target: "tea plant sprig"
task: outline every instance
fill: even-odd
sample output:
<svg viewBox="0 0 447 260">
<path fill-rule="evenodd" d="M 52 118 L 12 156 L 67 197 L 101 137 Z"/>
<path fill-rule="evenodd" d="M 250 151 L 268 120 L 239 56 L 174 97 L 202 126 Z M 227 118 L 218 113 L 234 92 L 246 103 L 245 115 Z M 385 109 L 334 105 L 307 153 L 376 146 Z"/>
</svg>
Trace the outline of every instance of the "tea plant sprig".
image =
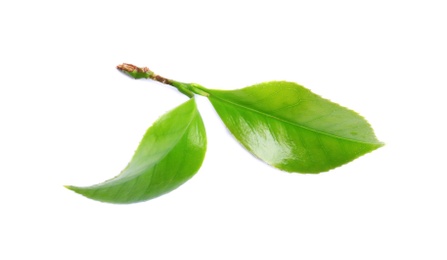
<svg viewBox="0 0 447 260">
<path fill-rule="evenodd" d="M 116 68 L 135 79 L 151 79 L 176 88 L 190 99 L 161 117 L 148 129 L 127 167 L 116 177 L 99 184 L 87 187 L 65 186 L 70 189 L 89 198 L 109 203 L 133 203 L 151 199 L 173 190 L 188 180 L 199 170 L 206 152 L 206 135 L 203 123 L 195 102 L 194 95 L 201 95 L 208 98 L 228 129 L 245 148 L 259 159 L 276 168 L 287 172 L 310 173 L 319 173 L 338 167 L 378 148 L 384 145 L 376 137 L 369 123 L 361 116 L 355 112 L 314 94 L 309 90 L 293 82 L 279 81 L 266 82 L 235 90 L 220 90 L 208 89 L 198 84 L 181 82 L 165 78 L 154 73 L 146 67 L 142 68 L 129 64 L 122 64 Z"/>
</svg>

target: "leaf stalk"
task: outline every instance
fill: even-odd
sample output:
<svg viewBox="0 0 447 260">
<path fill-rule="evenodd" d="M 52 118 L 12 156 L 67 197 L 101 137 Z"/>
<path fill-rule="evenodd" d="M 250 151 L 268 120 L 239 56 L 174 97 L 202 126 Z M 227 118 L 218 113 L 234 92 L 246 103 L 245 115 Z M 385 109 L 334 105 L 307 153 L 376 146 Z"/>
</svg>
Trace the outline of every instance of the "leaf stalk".
<svg viewBox="0 0 447 260">
<path fill-rule="evenodd" d="M 129 76 L 135 79 L 142 79 L 140 78 L 151 79 L 176 88 L 183 94 L 191 98 L 196 94 L 204 96 L 209 96 L 209 93 L 207 93 L 206 88 L 198 84 L 194 83 L 185 83 L 166 78 L 156 74 L 147 67 L 138 67 L 131 64 L 124 63 L 117 66 L 117 69 Z"/>
</svg>

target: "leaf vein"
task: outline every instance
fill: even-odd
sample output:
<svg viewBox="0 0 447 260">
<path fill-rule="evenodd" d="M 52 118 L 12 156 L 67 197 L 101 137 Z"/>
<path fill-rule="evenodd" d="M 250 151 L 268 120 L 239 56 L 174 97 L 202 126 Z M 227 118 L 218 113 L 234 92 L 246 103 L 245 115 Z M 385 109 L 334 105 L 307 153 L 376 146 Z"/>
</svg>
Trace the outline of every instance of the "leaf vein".
<svg viewBox="0 0 447 260">
<path fill-rule="evenodd" d="M 244 106 L 244 105 L 227 100 L 214 95 L 210 95 L 210 97 L 221 100 L 222 101 L 235 106 L 263 115 L 263 116 L 271 118 L 300 128 L 313 132 L 322 134 L 339 139 L 342 139 L 347 141 L 356 142 L 360 143 L 371 144 L 371 142 L 367 142 L 355 139 L 339 136 L 323 131 L 314 129 L 306 126 L 300 125 L 272 115 L 266 113 L 249 107 Z"/>
</svg>

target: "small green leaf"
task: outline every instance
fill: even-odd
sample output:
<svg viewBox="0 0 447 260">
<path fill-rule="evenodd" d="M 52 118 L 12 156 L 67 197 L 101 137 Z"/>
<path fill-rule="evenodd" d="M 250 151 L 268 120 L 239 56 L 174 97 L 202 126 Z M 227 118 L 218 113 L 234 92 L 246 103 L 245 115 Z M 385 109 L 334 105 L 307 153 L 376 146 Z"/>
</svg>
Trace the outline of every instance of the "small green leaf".
<svg viewBox="0 0 447 260">
<path fill-rule="evenodd" d="M 205 90 L 210 94 L 209 98 L 217 112 L 227 127 L 239 142 L 248 150 L 258 158 L 275 167 L 288 172 L 315 173 L 326 171 L 344 164 L 378 148 L 384 145 L 376 137 L 371 127 L 366 120 L 355 112 L 322 98 L 296 83 L 275 81 L 254 85 L 243 89 L 227 91 L 217 90 Z"/>
<path fill-rule="evenodd" d="M 128 166 L 116 177 L 99 184 L 87 187 L 66 186 L 70 189 L 89 198 L 100 201 L 114 203 L 130 203 L 148 200 L 159 196 L 175 189 L 192 177 L 199 169 L 204 159 L 206 148 L 206 136 L 203 123 L 193 98 L 186 102 L 161 117 L 148 129 Z"/>
</svg>

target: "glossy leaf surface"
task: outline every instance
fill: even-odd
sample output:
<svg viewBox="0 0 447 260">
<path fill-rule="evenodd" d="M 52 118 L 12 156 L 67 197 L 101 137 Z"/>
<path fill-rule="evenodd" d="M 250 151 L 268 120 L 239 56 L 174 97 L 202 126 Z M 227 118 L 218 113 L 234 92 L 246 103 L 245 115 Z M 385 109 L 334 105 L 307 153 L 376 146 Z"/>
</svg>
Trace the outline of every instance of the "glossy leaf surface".
<svg viewBox="0 0 447 260">
<path fill-rule="evenodd" d="M 366 120 L 355 112 L 332 102 L 313 93 L 309 90 L 295 83 L 283 81 L 279 82 L 268 82 L 237 90 L 226 91 L 220 90 L 205 90 L 210 94 L 209 98 L 217 112 L 227 127 L 239 142 L 254 155 L 272 166 L 288 172 L 315 173 L 326 171 L 344 164 L 383 145 L 376 137 L 371 127 Z"/>
<path fill-rule="evenodd" d="M 178 107 L 162 116 L 148 129 L 128 166 L 116 177 L 97 185 L 86 187 L 80 187 L 68 186 L 68 188 L 89 198 L 105 202 L 116 203 L 130 203 L 148 200 L 169 192 L 173 190 L 191 178 L 199 169 L 203 161 L 206 149 L 206 136 L 203 123 L 193 98 Z"/>
</svg>

